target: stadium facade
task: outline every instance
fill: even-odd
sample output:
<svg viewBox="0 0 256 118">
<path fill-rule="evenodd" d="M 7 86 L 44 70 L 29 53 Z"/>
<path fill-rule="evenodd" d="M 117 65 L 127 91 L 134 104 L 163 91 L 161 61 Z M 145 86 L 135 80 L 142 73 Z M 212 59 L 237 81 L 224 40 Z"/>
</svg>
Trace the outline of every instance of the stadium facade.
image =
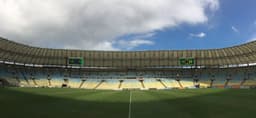
<svg viewBox="0 0 256 118">
<path fill-rule="evenodd" d="M 34 87 L 66 87 L 92 89 L 111 89 L 115 90 L 130 89 L 141 89 L 145 90 L 150 89 L 162 89 L 185 88 L 211 88 L 215 87 L 228 88 L 254 88 L 256 85 L 256 41 L 232 47 L 218 49 L 198 50 L 169 50 L 147 51 L 100 51 L 78 50 L 54 49 L 34 47 L 18 43 L 2 38 L 0 38 L 0 85 L 5 86 Z"/>
</svg>

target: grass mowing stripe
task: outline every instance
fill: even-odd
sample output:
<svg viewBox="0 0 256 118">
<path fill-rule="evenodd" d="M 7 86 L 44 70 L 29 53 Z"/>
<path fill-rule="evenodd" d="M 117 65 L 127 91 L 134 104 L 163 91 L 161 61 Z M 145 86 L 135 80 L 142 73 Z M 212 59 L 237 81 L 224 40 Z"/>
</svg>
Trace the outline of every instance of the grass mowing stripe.
<svg viewBox="0 0 256 118">
<path fill-rule="evenodd" d="M 58 117 L 67 118 L 73 117 L 78 118 L 120 118 L 124 117 L 133 118 L 164 118 L 168 117 L 197 118 L 211 118 L 215 117 L 220 118 L 251 118 L 255 116 L 256 105 L 256 91 L 252 89 L 245 90 L 241 89 L 203 89 L 159 91 L 154 90 L 150 91 L 112 91 L 69 89 L 57 89 L 53 88 L 49 89 L 45 88 L 44 89 L 38 88 L 0 88 L 0 112 L 1 116 L 11 118 L 37 118 L 41 117 L 54 118 Z M 129 111 L 127 111 L 127 106 L 129 106 Z"/>
</svg>

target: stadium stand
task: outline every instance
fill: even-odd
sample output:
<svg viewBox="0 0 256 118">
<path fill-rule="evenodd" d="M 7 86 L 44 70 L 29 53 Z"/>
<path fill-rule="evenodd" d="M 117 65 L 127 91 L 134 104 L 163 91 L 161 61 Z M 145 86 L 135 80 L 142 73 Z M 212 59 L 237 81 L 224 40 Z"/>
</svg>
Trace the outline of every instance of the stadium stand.
<svg viewBox="0 0 256 118">
<path fill-rule="evenodd" d="M 150 78 L 148 79 L 144 79 L 144 83 L 146 88 L 151 89 L 164 89 L 165 87 L 166 86 L 162 85 L 160 81 L 155 79 Z"/>
<path fill-rule="evenodd" d="M 42 48 L 34 47 L 10 41 L 6 39 L 0 38 L 0 74 L 1 86 L 3 83 L 7 86 L 28 87 L 63 87 L 87 89 L 109 89 L 113 90 L 132 89 L 139 89 L 143 90 L 152 89 L 175 89 L 198 88 L 256 88 L 256 41 L 232 47 L 219 49 L 200 50 L 158 51 L 89 51 L 75 50 L 53 49 Z M 75 63 L 79 61 L 79 65 Z"/>
</svg>

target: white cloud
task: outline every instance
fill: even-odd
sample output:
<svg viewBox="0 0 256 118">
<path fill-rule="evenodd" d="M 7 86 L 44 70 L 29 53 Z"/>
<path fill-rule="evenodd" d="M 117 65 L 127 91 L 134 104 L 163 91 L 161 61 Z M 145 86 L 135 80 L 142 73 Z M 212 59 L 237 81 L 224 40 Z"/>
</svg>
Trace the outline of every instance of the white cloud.
<svg viewBox="0 0 256 118">
<path fill-rule="evenodd" d="M 190 33 L 191 38 L 192 37 L 203 38 L 206 36 L 206 33 L 202 32 L 197 34 Z"/>
<path fill-rule="evenodd" d="M 239 33 L 239 30 L 234 26 L 231 27 L 231 28 L 234 32 Z"/>
<path fill-rule="evenodd" d="M 219 7 L 219 1 L 217 0 L 202 0 L 199 2 L 204 2 L 204 4 L 206 4 L 210 9 L 210 10 L 214 11 L 218 9 Z"/>
<path fill-rule="evenodd" d="M 112 43 L 113 44 L 112 42 L 104 41 L 105 42 L 97 43 L 97 45 L 91 46 L 93 47 L 88 49 L 91 50 L 110 50 L 108 51 L 115 50 L 121 50 L 118 48 L 113 47 Z M 64 47 L 64 49 L 81 49 L 81 48 L 74 46 L 70 46 L 66 45 L 68 46 Z"/>
<path fill-rule="evenodd" d="M 115 42 L 113 43 L 120 49 L 125 50 L 129 50 L 133 49 L 142 45 L 153 45 L 156 43 L 150 40 L 147 39 L 150 38 L 154 36 L 156 34 L 152 33 L 148 33 L 146 34 L 141 34 L 134 37 L 131 38 L 133 39 L 122 39 Z"/>
<path fill-rule="evenodd" d="M 206 10 L 209 10 L 213 12 L 219 8 L 219 0 L 157 0 L 159 1 L 151 0 L 42 0 L 0 0 L 0 28 L 1 36 L 9 38 L 8 39 L 37 46 L 56 48 L 73 48 L 80 49 L 119 50 L 115 47 L 113 47 L 114 42 L 124 35 L 139 34 L 146 34 L 167 28 L 177 27 L 181 24 L 191 24 L 193 25 L 207 22 L 208 20 Z"/>
<path fill-rule="evenodd" d="M 256 41 L 256 38 L 252 38 L 248 40 L 245 42 L 249 42 Z"/>
<path fill-rule="evenodd" d="M 132 40 L 120 40 L 116 42 L 118 43 L 116 43 L 120 49 L 129 50 L 130 50 L 137 47 L 141 45 L 154 45 L 155 43 L 154 42 L 150 40 L 140 39 L 134 39 Z"/>
</svg>

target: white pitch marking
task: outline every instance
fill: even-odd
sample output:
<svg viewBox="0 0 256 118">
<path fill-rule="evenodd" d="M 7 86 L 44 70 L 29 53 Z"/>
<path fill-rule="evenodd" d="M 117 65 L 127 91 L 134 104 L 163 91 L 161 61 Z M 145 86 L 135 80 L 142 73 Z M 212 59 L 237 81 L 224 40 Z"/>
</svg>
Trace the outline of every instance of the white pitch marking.
<svg viewBox="0 0 256 118">
<path fill-rule="evenodd" d="M 132 99 L 132 92 L 130 90 L 130 98 L 129 107 L 129 111 L 128 118 L 131 118 L 131 111 Z"/>
</svg>

